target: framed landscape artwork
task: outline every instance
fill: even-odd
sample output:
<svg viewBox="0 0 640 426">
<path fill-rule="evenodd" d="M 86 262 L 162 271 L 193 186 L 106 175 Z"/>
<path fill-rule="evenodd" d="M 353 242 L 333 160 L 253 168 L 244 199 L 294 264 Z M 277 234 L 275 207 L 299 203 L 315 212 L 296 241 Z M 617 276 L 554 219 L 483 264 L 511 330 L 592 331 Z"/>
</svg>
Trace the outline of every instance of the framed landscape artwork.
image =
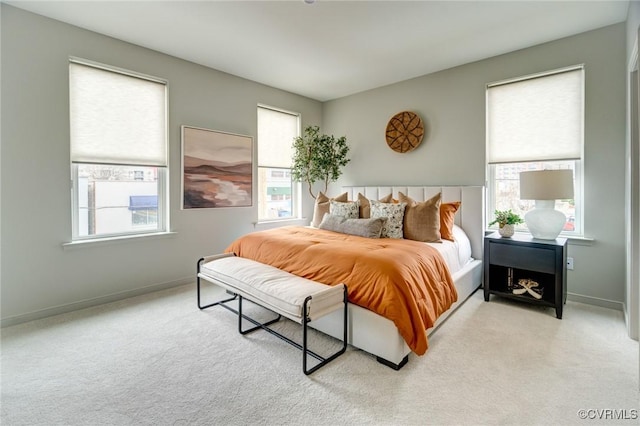
<svg viewBox="0 0 640 426">
<path fill-rule="evenodd" d="M 246 207 L 252 205 L 252 155 L 253 137 L 235 134 L 182 125 L 182 168 L 183 172 L 182 191 L 182 209 L 234 207 Z"/>
</svg>

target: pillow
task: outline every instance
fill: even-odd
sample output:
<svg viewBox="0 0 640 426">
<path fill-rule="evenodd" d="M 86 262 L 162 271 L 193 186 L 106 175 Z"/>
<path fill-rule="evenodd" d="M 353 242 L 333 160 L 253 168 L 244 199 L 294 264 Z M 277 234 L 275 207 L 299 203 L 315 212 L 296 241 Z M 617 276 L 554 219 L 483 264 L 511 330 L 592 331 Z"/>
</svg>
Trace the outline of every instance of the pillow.
<svg viewBox="0 0 640 426">
<path fill-rule="evenodd" d="M 403 239 L 403 220 L 407 204 L 403 202 L 399 203 L 384 203 L 374 200 L 370 200 L 370 210 L 371 218 L 386 217 L 387 219 L 386 223 L 382 230 L 381 238 L 390 238 Z"/>
<path fill-rule="evenodd" d="M 370 218 L 366 219 L 352 218 L 346 218 L 342 216 L 337 216 L 326 213 L 319 227 L 321 229 L 369 238 L 380 238 L 383 227 L 387 220 L 386 218 Z"/>
<path fill-rule="evenodd" d="M 344 202 L 348 202 L 348 196 L 347 192 L 340 195 L 331 199 L 321 192 L 320 191 L 315 201 L 313 218 L 311 225 L 317 228 L 322 220 L 324 216 L 324 214 L 329 212 L 330 206 L 330 200 L 332 199 L 336 201 Z"/>
<path fill-rule="evenodd" d="M 330 200 L 330 207 L 329 212 L 331 215 L 342 216 L 346 218 L 359 218 L 359 201 L 351 202 L 341 202 L 333 200 Z"/>
<path fill-rule="evenodd" d="M 423 202 L 418 202 L 400 192 L 399 197 L 400 202 L 407 203 L 407 208 L 405 214 L 403 230 L 404 238 L 424 242 L 441 242 L 440 223 L 440 215 L 441 193 L 437 194 L 428 200 Z"/>
<path fill-rule="evenodd" d="M 458 226 L 454 224 L 452 229 L 455 240 L 458 246 L 458 253 L 460 265 L 463 266 L 472 260 L 471 244 L 469 239 L 466 233 Z"/>
<path fill-rule="evenodd" d="M 359 218 L 370 218 L 370 204 L 369 199 L 360 193 L 358 195 L 358 200 L 360 203 L 360 213 Z M 390 194 L 378 200 L 384 203 L 390 203 L 393 201 L 392 194 Z"/>
<path fill-rule="evenodd" d="M 440 228 L 441 238 L 453 241 L 455 240 L 453 231 L 454 225 L 454 219 L 455 215 L 461 204 L 461 202 L 457 201 L 459 202 L 442 203 L 440 207 Z"/>
</svg>

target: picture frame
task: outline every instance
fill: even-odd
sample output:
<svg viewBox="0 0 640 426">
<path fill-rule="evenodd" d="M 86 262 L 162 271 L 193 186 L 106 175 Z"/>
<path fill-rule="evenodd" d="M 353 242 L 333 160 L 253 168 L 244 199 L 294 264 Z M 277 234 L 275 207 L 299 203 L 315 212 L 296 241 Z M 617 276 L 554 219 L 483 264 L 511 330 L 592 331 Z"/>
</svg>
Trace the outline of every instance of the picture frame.
<svg viewBox="0 0 640 426">
<path fill-rule="evenodd" d="M 244 135 L 190 126 L 181 125 L 182 151 L 182 209 L 220 208 L 235 207 L 249 207 L 253 205 L 252 187 L 253 183 L 253 137 Z"/>
</svg>

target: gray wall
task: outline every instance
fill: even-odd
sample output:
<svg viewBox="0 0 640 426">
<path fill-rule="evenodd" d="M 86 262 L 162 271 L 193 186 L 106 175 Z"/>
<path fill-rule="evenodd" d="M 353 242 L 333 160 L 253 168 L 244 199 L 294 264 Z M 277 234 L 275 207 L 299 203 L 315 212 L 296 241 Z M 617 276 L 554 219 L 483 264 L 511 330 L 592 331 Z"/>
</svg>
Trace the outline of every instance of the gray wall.
<svg viewBox="0 0 640 426">
<path fill-rule="evenodd" d="M 631 56 L 632 51 L 637 35 L 638 29 L 640 25 L 640 1 L 635 0 L 630 2 L 626 26 L 627 24 L 627 59 Z"/>
<path fill-rule="evenodd" d="M 2 4 L 1 15 L 2 91 L 1 214 L 1 311 L 4 324 L 137 293 L 144 290 L 194 280 L 195 262 L 203 255 L 220 252 L 237 236 L 254 230 L 253 223 L 257 218 L 257 207 L 180 211 L 180 125 L 184 124 L 255 136 L 257 103 L 262 103 L 302 113 L 303 126 L 321 123 L 321 106 L 319 102 L 252 82 L 36 15 Z M 68 94 L 68 56 L 75 56 L 167 79 L 169 83 L 169 110 L 171 229 L 177 233 L 167 238 L 134 240 L 64 249 L 62 244 L 70 241 L 71 231 Z M 310 218 L 312 203 L 306 198 L 303 213 Z"/>
<path fill-rule="evenodd" d="M 570 242 L 569 253 L 575 260 L 575 271 L 568 271 L 568 291 L 575 294 L 573 299 L 620 308 L 625 296 L 625 234 L 624 219 L 626 80 L 626 40 L 625 23 L 590 32 L 398 83 L 325 103 L 323 107 L 323 131 L 346 136 L 352 147 L 352 160 L 339 184 L 347 185 L 406 184 L 468 184 L 481 185 L 485 183 L 485 87 L 487 83 L 567 66 L 584 63 L 586 80 L 584 165 L 585 233 L 593 242 Z M 427 133 L 421 145 L 412 153 L 398 154 L 388 148 L 384 138 L 386 125 L 390 117 L 401 110 L 411 110 L 418 113 L 426 123 Z"/>
</svg>

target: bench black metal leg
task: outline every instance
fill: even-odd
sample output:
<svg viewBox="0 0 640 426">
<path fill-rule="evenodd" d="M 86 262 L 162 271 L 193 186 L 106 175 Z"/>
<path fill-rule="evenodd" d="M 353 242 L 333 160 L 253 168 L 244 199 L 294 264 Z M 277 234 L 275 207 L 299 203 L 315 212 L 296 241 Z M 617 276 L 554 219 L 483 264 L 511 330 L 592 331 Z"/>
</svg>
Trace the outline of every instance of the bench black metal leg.
<svg viewBox="0 0 640 426">
<path fill-rule="evenodd" d="M 237 295 L 234 294 L 233 297 L 208 304 L 203 306 L 201 302 L 201 283 L 199 275 L 201 269 L 201 265 L 205 258 L 200 258 L 197 263 L 197 303 L 200 310 L 206 309 L 213 306 L 222 305 L 228 309 L 232 309 L 222 304 L 236 299 Z"/>
<path fill-rule="evenodd" d="M 343 318 L 343 345 L 341 349 L 327 358 L 319 358 L 312 352 L 308 349 L 307 342 L 308 321 L 308 302 L 313 298 L 310 296 L 306 298 L 303 307 L 303 344 L 302 348 L 303 354 L 303 371 L 305 375 L 309 375 L 336 358 L 345 352 L 347 347 L 348 333 L 347 323 L 348 311 L 347 313 L 348 304 L 347 287 L 344 285 L 344 290 L 343 301 L 344 305 Z M 309 354 L 322 361 L 310 369 L 307 369 L 307 355 Z"/>
<path fill-rule="evenodd" d="M 246 334 L 257 329 L 261 329 L 284 341 L 301 350 L 303 350 L 303 346 L 289 338 L 274 330 L 267 326 L 278 321 L 282 317 L 278 314 L 278 318 L 266 323 L 261 323 L 252 318 L 251 318 L 246 315 L 242 314 L 242 317 L 256 326 L 251 329 L 245 331 L 239 330 L 241 334 Z M 307 353 L 320 361 L 324 360 L 324 358 L 310 350 L 307 350 Z M 240 295 L 239 300 L 239 305 L 241 305 L 243 299 Z M 220 306 L 226 307 L 229 309 L 225 304 Z"/>
<path fill-rule="evenodd" d="M 278 313 L 276 318 L 265 323 L 261 323 L 247 316 L 242 314 L 242 307 L 243 297 L 239 295 L 238 302 L 238 330 L 240 334 L 245 335 L 258 329 L 264 329 L 273 333 L 273 331 L 266 326 L 268 326 L 280 320 L 282 316 Z M 242 329 L 242 320 L 243 318 L 254 324 L 255 326 L 249 329 L 245 330 Z M 227 305 L 222 305 L 225 307 Z"/>
<path fill-rule="evenodd" d="M 245 335 L 258 329 L 262 329 L 296 347 L 303 351 L 303 371 L 305 375 L 309 375 L 336 358 L 346 351 L 348 336 L 347 320 L 348 316 L 348 302 L 347 289 L 346 284 L 343 288 L 343 326 L 344 330 L 343 337 L 343 344 L 342 348 L 332 355 L 327 358 L 322 357 L 309 349 L 307 344 L 308 326 L 310 320 L 308 317 L 309 307 L 309 303 L 313 298 L 310 296 L 306 298 L 303 307 L 303 315 L 302 319 L 303 333 L 303 344 L 301 345 L 285 336 L 270 328 L 269 325 L 273 324 L 281 319 L 281 315 L 274 312 L 277 316 L 275 319 L 262 323 L 259 322 L 242 313 L 243 296 L 233 293 L 232 297 L 202 306 L 201 297 L 201 280 L 200 278 L 201 266 L 205 258 L 200 258 L 197 263 L 197 300 L 198 308 L 202 310 L 214 306 L 218 305 L 238 315 L 238 330 L 240 334 Z M 307 359 L 309 355 L 321 361 L 310 369 L 307 369 Z M 247 330 L 242 330 L 242 320 L 244 319 L 255 325 Z M 226 303 L 238 299 L 238 311 L 226 304 Z"/>
<path fill-rule="evenodd" d="M 262 329 L 297 348 L 302 351 L 303 359 L 303 371 L 305 375 L 309 375 L 336 358 L 345 352 L 347 347 L 348 333 L 347 321 L 348 315 L 348 305 L 347 286 L 344 287 L 343 301 L 344 305 L 343 314 L 343 343 L 342 348 L 330 356 L 326 358 L 316 353 L 308 348 L 307 340 L 308 332 L 308 304 L 312 297 L 310 296 L 306 298 L 303 307 L 303 344 L 301 345 L 269 327 L 268 326 L 278 321 L 282 316 L 278 314 L 277 318 L 262 324 L 242 313 L 242 303 L 244 298 L 238 294 L 238 304 L 239 332 L 244 335 L 258 329 Z M 311 368 L 307 369 L 307 361 L 309 355 L 321 362 Z M 247 330 L 242 330 L 242 319 L 245 319 L 255 325 Z M 233 309 L 223 304 L 220 305 L 232 311 Z"/>
</svg>

